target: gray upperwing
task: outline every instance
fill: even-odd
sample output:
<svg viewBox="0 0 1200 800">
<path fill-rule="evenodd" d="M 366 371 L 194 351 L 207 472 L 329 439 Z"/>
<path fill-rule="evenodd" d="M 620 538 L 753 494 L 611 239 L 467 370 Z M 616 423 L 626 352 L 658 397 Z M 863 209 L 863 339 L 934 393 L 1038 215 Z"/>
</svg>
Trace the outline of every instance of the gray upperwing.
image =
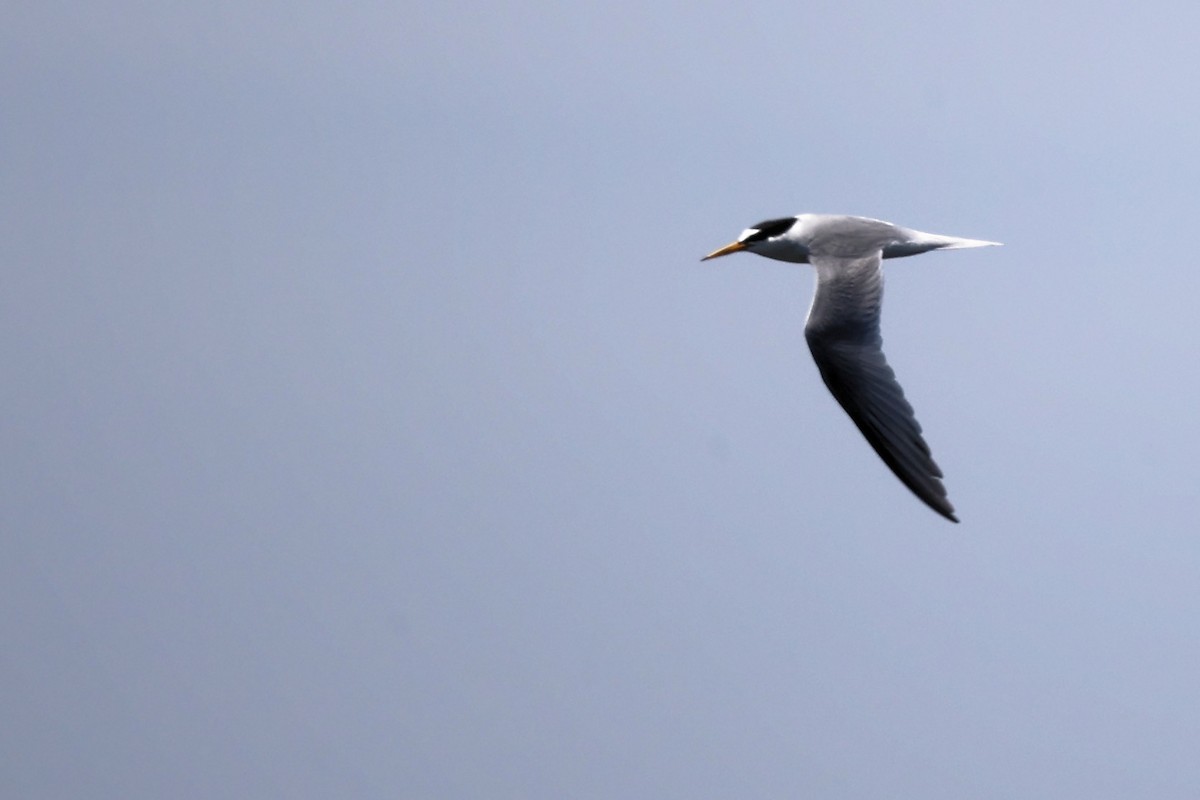
<svg viewBox="0 0 1200 800">
<path fill-rule="evenodd" d="M 880 250 L 859 258 L 812 256 L 810 260 L 817 272 L 816 290 L 805 328 L 806 339 L 825 384 L 889 468 L 920 499 L 944 517 L 958 522 L 940 478 L 943 474 L 933 460 L 912 409 L 883 354 L 880 321 L 883 284 Z"/>
</svg>

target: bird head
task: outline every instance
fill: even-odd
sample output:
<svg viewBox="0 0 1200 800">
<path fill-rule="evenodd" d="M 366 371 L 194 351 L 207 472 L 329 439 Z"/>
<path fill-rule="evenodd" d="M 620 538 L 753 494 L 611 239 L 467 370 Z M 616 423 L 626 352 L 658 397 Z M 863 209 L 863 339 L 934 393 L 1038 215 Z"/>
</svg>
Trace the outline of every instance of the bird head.
<svg viewBox="0 0 1200 800">
<path fill-rule="evenodd" d="M 745 229 L 735 241 L 706 255 L 701 261 L 709 260 L 743 250 L 779 260 L 803 263 L 808 260 L 808 249 L 799 238 L 797 228 L 798 216 L 766 220 Z"/>
</svg>

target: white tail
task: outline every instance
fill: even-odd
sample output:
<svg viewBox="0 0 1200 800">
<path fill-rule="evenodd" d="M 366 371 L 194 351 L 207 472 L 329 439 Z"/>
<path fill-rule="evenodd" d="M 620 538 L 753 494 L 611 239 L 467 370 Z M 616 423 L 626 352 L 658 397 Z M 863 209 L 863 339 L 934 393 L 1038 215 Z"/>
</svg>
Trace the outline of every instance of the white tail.
<svg viewBox="0 0 1200 800">
<path fill-rule="evenodd" d="M 993 246 L 1002 246 L 1002 243 L 990 241 L 920 233 L 919 243 L 932 245 L 932 249 L 960 249 Z"/>
<path fill-rule="evenodd" d="M 882 258 L 895 258 L 915 255 L 935 250 L 948 249 L 959 249 L 992 246 L 1002 246 L 997 242 L 970 239 L 933 234 L 907 229 L 902 229 L 908 236 L 907 240 L 889 244 L 884 247 L 882 254 Z"/>
</svg>

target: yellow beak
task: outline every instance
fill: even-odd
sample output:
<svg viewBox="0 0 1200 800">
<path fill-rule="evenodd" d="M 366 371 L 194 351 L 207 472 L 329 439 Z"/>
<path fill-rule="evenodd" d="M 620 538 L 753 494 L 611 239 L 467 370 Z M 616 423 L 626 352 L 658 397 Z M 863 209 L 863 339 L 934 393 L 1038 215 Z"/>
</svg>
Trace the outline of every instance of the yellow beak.
<svg viewBox="0 0 1200 800">
<path fill-rule="evenodd" d="M 745 249 L 745 244 L 736 241 L 728 245 L 714 251 L 700 260 L 704 261 L 727 255 Z"/>
</svg>

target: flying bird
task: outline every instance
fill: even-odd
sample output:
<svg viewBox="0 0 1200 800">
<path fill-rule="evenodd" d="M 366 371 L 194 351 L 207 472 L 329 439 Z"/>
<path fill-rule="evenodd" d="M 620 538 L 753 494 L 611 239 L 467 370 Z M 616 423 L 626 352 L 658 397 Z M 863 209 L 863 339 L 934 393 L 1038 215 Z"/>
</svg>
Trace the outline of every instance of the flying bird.
<svg viewBox="0 0 1200 800">
<path fill-rule="evenodd" d="M 994 246 L 1001 243 L 925 233 L 871 218 L 838 215 L 804 214 L 762 221 L 743 231 L 737 240 L 703 257 L 707 260 L 742 251 L 792 263 L 810 263 L 817 272 L 816 288 L 805 326 L 806 340 L 825 384 L 887 466 L 921 500 L 946 519 L 958 522 L 942 481 L 943 474 L 932 457 L 912 409 L 883 354 L 880 321 L 883 287 L 882 260 L 941 250 Z"/>
</svg>

